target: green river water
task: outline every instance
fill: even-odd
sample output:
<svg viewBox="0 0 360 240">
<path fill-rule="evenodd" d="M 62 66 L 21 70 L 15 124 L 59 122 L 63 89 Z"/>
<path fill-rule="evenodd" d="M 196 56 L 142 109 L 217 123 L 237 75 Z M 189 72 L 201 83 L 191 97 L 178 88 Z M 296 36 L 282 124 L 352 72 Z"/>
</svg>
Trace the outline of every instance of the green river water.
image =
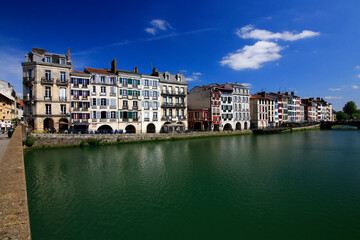
<svg viewBox="0 0 360 240">
<path fill-rule="evenodd" d="M 94 147 L 74 148 L 25 152 L 25 164 L 32 239 L 192 239 L 360 239 L 360 130 L 315 130 L 303 132 L 261 136 L 252 135 L 210 138 L 164 142 L 155 142 Z"/>
</svg>

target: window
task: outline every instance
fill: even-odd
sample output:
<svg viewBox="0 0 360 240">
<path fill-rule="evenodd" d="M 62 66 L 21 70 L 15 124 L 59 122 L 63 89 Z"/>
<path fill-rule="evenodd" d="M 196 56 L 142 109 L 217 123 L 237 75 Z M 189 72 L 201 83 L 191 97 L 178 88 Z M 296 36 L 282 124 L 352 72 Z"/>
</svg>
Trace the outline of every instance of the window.
<svg viewBox="0 0 360 240">
<path fill-rule="evenodd" d="M 101 101 L 101 106 L 106 106 L 107 104 L 106 103 L 106 99 L 102 98 Z"/>
<path fill-rule="evenodd" d="M 172 109 L 169 109 L 169 116 L 170 116 L 174 115 L 172 113 Z"/>
<path fill-rule="evenodd" d="M 145 109 L 149 109 L 149 102 L 147 101 L 145 101 L 145 106 L 144 104 L 145 108 Z"/>
<path fill-rule="evenodd" d="M 133 87 L 137 87 L 138 85 L 138 80 L 133 79 L 132 83 Z"/>
<path fill-rule="evenodd" d="M 96 93 L 96 86 L 93 86 L 93 91 L 92 89 L 93 93 Z"/>
<path fill-rule="evenodd" d="M 175 93 L 178 94 L 179 92 L 179 87 L 175 87 Z"/>
<path fill-rule="evenodd" d="M 178 104 L 179 102 L 179 97 L 175 97 L 175 103 Z"/>
<path fill-rule="evenodd" d="M 144 80 L 144 85 L 145 87 L 149 87 L 149 80 Z"/>
<path fill-rule="evenodd" d="M 180 92 L 180 93 L 184 93 L 184 87 L 181 87 Z M 215 94 L 213 94 L 213 97 L 215 97 Z"/>
<path fill-rule="evenodd" d="M 158 84 L 158 82 L 153 80 L 152 84 L 153 82 L 153 87 L 156 88 L 157 88 Z"/>
<path fill-rule="evenodd" d="M 60 59 L 60 64 L 65 64 L 65 59 L 63 58 Z"/>
<path fill-rule="evenodd" d="M 51 87 L 47 86 L 45 88 L 45 98 L 50 99 L 51 97 Z"/>
<path fill-rule="evenodd" d="M 184 109 L 182 109 L 181 112 L 181 116 L 184 116 Z"/>
<path fill-rule="evenodd" d="M 163 102 L 166 103 L 167 101 L 167 97 L 164 96 L 163 98 Z"/>
<path fill-rule="evenodd" d="M 32 70 L 28 70 L 27 73 L 29 78 L 32 78 Z"/>
<path fill-rule="evenodd" d="M 106 118 L 107 113 L 106 115 L 107 112 L 106 111 L 102 111 L 101 114 L 101 119 L 106 119 L 107 117 Z"/>
<path fill-rule="evenodd" d="M 45 104 L 45 111 L 46 109 L 45 113 L 47 114 L 51 114 L 51 104 Z"/>
<path fill-rule="evenodd" d="M 169 97 L 169 103 L 172 104 L 172 97 Z"/>
<path fill-rule="evenodd" d="M 66 114 L 66 105 L 65 104 L 61 104 L 60 106 L 61 112 L 61 114 Z"/>
<path fill-rule="evenodd" d="M 92 118 L 95 119 L 96 119 L 96 111 L 93 111 Z"/>
<path fill-rule="evenodd" d="M 83 119 L 88 119 L 89 118 L 89 114 L 82 114 Z"/>
<path fill-rule="evenodd" d="M 96 106 L 96 98 L 93 98 L 92 101 L 92 105 L 95 106 Z"/>
<path fill-rule="evenodd" d="M 66 89 L 64 88 L 60 88 L 60 101 L 66 101 Z"/>
<path fill-rule="evenodd" d="M 133 101 L 133 107 L 138 107 L 138 102 L 137 101 Z"/>
<path fill-rule="evenodd" d="M 145 112 L 144 115 L 145 121 L 146 119 L 149 120 L 149 112 Z"/>
<path fill-rule="evenodd" d="M 66 80 L 66 72 L 60 72 L 60 80 L 61 82 L 65 82 Z"/>
<path fill-rule="evenodd" d="M 125 100 L 123 102 L 123 107 L 128 107 L 128 102 L 129 101 Z"/>
<path fill-rule="evenodd" d="M 182 96 L 181 101 L 181 103 L 184 104 L 184 98 Z"/>
<path fill-rule="evenodd" d="M 124 87 L 128 85 L 128 79 L 124 78 L 122 79 L 122 83 Z"/>
<path fill-rule="evenodd" d="M 153 120 L 157 120 L 158 116 L 158 113 L 157 112 L 153 112 Z"/>
<path fill-rule="evenodd" d="M 176 109 L 176 115 L 178 118 L 179 114 L 179 109 Z"/>
<path fill-rule="evenodd" d="M 101 83 L 105 83 L 105 76 L 101 76 Z"/>
<path fill-rule="evenodd" d="M 149 91 L 147 90 L 144 91 L 144 95 L 147 99 L 149 96 Z"/>
<path fill-rule="evenodd" d="M 166 109 L 163 109 L 163 116 L 167 117 L 165 116 L 167 116 L 167 112 Z"/>
<path fill-rule="evenodd" d="M 123 92 L 123 96 L 127 96 L 128 94 L 128 90 L 124 89 Z"/>
<path fill-rule="evenodd" d="M 101 93 L 106 94 L 106 87 L 105 86 L 101 86 Z"/>
<path fill-rule="evenodd" d="M 51 58 L 50 57 L 46 57 L 45 59 L 47 63 L 50 63 L 51 62 Z"/>
<path fill-rule="evenodd" d="M 46 80 L 50 80 L 51 78 L 51 71 L 49 70 L 45 70 L 45 78 Z"/>
<path fill-rule="evenodd" d="M 171 93 L 172 91 L 172 87 L 170 86 L 168 86 L 168 92 Z"/>
<path fill-rule="evenodd" d="M 110 80 L 111 85 L 112 84 L 116 84 L 116 78 L 115 77 L 111 77 Z"/>
<path fill-rule="evenodd" d="M 133 112 L 133 119 L 138 119 L 138 112 Z"/>
<path fill-rule="evenodd" d="M 74 120 L 75 119 L 79 119 L 79 115 L 80 114 L 76 113 L 74 114 L 73 115 Z"/>
<path fill-rule="evenodd" d="M 169 80 L 169 75 L 166 75 L 166 80 Z"/>
<path fill-rule="evenodd" d="M 111 111 L 111 119 L 115 119 L 116 117 L 116 112 L 115 111 Z"/>
</svg>

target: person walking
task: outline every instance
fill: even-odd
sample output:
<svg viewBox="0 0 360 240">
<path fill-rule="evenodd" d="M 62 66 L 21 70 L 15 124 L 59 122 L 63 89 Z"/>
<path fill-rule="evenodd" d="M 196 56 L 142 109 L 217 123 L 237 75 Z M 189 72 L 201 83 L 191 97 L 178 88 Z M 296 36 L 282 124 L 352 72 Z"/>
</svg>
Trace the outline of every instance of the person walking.
<svg viewBox="0 0 360 240">
<path fill-rule="evenodd" d="M 3 134 L 5 133 L 5 126 L 6 126 L 4 121 L 3 121 L 0 123 L 2 135 Z"/>
<path fill-rule="evenodd" d="M 6 131 L 8 132 L 11 128 L 11 123 L 9 122 L 7 123 L 6 124 Z"/>
</svg>

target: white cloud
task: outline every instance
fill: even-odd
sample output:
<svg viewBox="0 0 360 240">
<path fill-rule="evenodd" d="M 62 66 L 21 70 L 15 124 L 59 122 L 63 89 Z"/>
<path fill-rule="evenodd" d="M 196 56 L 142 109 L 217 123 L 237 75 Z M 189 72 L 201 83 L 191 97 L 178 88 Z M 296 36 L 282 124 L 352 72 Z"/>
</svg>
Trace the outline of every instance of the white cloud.
<svg viewBox="0 0 360 240">
<path fill-rule="evenodd" d="M 151 27 L 149 27 L 145 28 L 145 31 L 150 34 L 155 35 L 160 31 L 167 31 L 169 29 L 173 29 L 171 25 L 166 21 L 161 19 L 153 19 L 150 23 Z"/>
<path fill-rule="evenodd" d="M 360 87 L 356 85 L 354 85 L 350 86 L 354 89 L 358 89 Z"/>
<path fill-rule="evenodd" d="M 259 41 L 251 46 L 247 45 L 240 49 L 235 52 L 229 54 L 229 55 L 222 58 L 221 65 L 227 65 L 231 68 L 235 70 L 253 69 L 257 69 L 261 68 L 263 63 L 277 60 L 281 58 L 281 55 L 278 53 L 284 48 L 273 42 L 263 41 Z"/>
<path fill-rule="evenodd" d="M 326 96 L 325 99 L 342 99 L 342 97 L 334 96 Z"/>
<path fill-rule="evenodd" d="M 279 40 L 279 39 L 287 41 L 295 41 L 301 39 L 317 36 L 321 33 L 317 32 L 311 31 L 305 30 L 300 33 L 294 33 L 287 31 L 275 33 L 272 32 L 267 30 L 257 29 L 252 25 L 247 25 L 236 31 L 236 34 L 240 37 L 244 39 L 249 39 L 266 40 L 264 41 L 271 40 Z"/>
<path fill-rule="evenodd" d="M 360 74 L 359 73 L 358 78 L 360 78 Z"/>
<path fill-rule="evenodd" d="M 360 65 L 358 65 L 354 68 L 359 69 L 360 69 Z"/>
<path fill-rule="evenodd" d="M 252 87 L 252 84 L 251 83 L 242 83 L 240 84 L 246 87 L 250 87 L 248 88 Z"/>
<path fill-rule="evenodd" d="M 8 48 L 4 47 L 0 52 L 0 79 L 8 82 L 15 88 L 15 92 L 16 91 L 22 92 L 22 68 L 21 64 L 25 59 L 24 57 L 26 52 L 19 49 Z"/>
<path fill-rule="evenodd" d="M 342 90 L 342 88 L 329 88 L 330 91 L 338 91 Z"/>
<path fill-rule="evenodd" d="M 197 81 L 199 80 L 199 76 L 200 76 L 203 74 L 199 72 L 193 72 L 191 76 L 185 78 L 187 82 L 188 81 Z"/>
</svg>

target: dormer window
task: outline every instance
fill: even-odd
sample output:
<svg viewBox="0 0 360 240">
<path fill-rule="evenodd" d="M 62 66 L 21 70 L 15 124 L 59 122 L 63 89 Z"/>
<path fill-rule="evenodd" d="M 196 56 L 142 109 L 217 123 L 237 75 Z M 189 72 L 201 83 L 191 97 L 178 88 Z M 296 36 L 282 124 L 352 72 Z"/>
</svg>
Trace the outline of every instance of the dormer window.
<svg viewBox="0 0 360 240">
<path fill-rule="evenodd" d="M 169 75 L 166 75 L 165 78 L 167 80 L 169 80 Z"/>
<path fill-rule="evenodd" d="M 60 64 L 65 64 L 65 59 L 63 58 L 60 59 Z"/>
<path fill-rule="evenodd" d="M 45 60 L 47 63 L 51 63 L 51 57 L 46 57 Z"/>
<path fill-rule="evenodd" d="M 181 76 L 178 76 L 178 81 L 181 81 Z"/>
</svg>

